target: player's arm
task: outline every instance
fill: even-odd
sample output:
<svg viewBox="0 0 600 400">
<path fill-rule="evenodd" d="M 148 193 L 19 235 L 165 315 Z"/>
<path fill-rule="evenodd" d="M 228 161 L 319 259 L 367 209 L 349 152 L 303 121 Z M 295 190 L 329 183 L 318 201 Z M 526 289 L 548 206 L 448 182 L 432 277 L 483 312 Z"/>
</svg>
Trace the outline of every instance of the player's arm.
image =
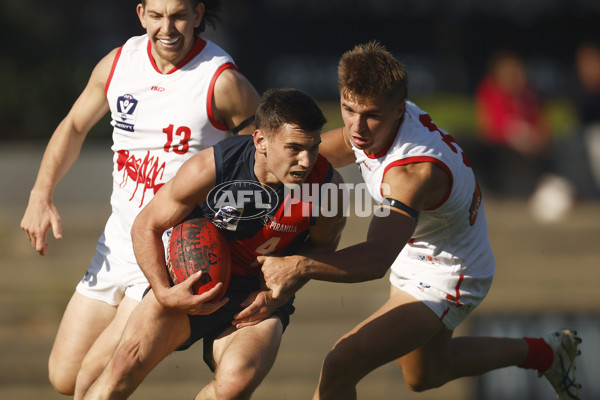
<svg viewBox="0 0 600 400">
<path fill-rule="evenodd" d="M 239 72 L 233 68 L 228 68 L 220 74 L 215 83 L 213 100 L 214 104 L 214 115 L 217 120 L 227 126 L 229 129 L 238 134 L 252 134 L 255 129 L 253 118 L 259 103 L 260 97 L 253 85 Z"/>
<path fill-rule="evenodd" d="M 358 282 L 376 279 L 383 277 L 399 253 L 410 239 L 416 226 L 419 211 L 434 206 L 440 203 L 450 188 L 450 178 L 444 170 L 431 163 L 420 163 L 394 167 L 387 171 L 383 181 L 383 186 L 386 192 L 384 197 L 393 199 L 402 204 L 398 206 L 380 205 L 381 209 L 373 217 L 368 230 L 366 241 L 331 253 L 315 255 L 311 257 L 301 256 L 293 256 L 281 258 L 265 257 L 262 267 L 268 287 L 283 274 L 301 279 L 313 279 L 337 282 Z M 273 288 L 273 298 L 279 297 L 279 288 L 284 286 L 276 283 Z"/>
<path fill-rule="evenodd" d="M 134 252 L 139 265 L 148 279 L 156 297 L 160 304 L 169 308 L 177 308 L 191 314 L 204 314 L 212 312 L 225 303 L 227 299 L 215 304 L 203 304 L 219 291 L 212 291 L 199 295 L 193 295 L 191 287 L 200 277 L 199 273 L 194 275 L 181 284 L 171 287 L 166 266 L 165 250 L 162 238 L 164 232 L 177 224 L 190 214 L 196 206 L 203 203 L 215 182 L 215 170 L 213 149 L 209 148 L 197 154 L 184 163 L 173 178 L 164 185 L 138 215 L 133 223 L 131 233 Z"/>
<path fill-rule="evenodd" d="M 31 191 L 28 205 L 21 223 L 21 227 L 26 233 L 32 245 L 40 255 L 45 255 L 48 248 L 46 241 L 47 231 L 51 226 L 55 239 L 62 239 L 62 234 L 59 214 L 53 202 L 53 194 L 57 185 L 70 169 L 78 157 L 85 138 L 90 129 L 106 114 L 109 109 L 105 93 L 105 87 L 117 49 L 115 49 L 102 59 L 95 67 L 86 86 L 66 116 L 60 123 L 54 132 L 45 150 L 34 186 Z"/>
<path fill-rule="evenodd" d="M 324 133 L 320 136 L 322 140 L 319 147 L 319 153 L 325 157 L 335 168 L 340 168 L 355 162 L 356 158 L 352 149 L 352 147 L 347 137 L 344 133 L 345 128 L 338 128 Z"/>
</svg>

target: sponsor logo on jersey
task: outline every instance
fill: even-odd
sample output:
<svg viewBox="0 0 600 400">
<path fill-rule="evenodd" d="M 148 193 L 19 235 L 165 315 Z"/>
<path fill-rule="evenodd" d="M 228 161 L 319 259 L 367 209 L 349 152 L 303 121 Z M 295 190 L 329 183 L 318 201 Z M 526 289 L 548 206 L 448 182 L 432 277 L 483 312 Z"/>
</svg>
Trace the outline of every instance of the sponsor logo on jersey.
<svg viewBox="0 0 600 400">
<path fill-rule="evenodd" d="M 421 291 L 421 292 L 425 292 L 426 289 L 430 289 L 431 287 L 431 286 L 425 283 L 421 282 L 419 282 L 419 286 L 418 284 L 417 289 Z"/>
<path fill-rule="evenodd" d="M 280 223 L 273 220 L 274 221 L 271 221 L 267 228 L 278 232 L 293 233 L 297 232 L 297 226 L 293 225 L 289 225 Z"/>
<path fill-rule="evenodd" d="M 116 111 L 115 127 L 126 131 L 133 132 L 134 130 L 135 120 L 138 102 L 131 94 L 125 94 L 117 98 Z"/>
<path fill-rule="evenodd" d="M 434 265 L 439 263 L 439 259 L 437 257 L 421 255 L 418 255 L 417 258 L 419 261 L 426 262 L 433 264 L 435 264 Z"/>
</svg>

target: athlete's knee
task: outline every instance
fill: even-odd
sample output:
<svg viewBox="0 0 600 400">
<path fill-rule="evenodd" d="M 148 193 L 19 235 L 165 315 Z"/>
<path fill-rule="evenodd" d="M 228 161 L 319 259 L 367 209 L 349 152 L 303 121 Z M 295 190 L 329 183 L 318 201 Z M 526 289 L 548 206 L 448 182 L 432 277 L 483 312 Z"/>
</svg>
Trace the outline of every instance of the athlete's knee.
<svg viewBox="0 0 600 400">
<path fill-rule="evenodd" d="M 105 359 L 101 362 L 95 356 L 91 361 L 88 356 L 82 363 L 82 365 L 77 376 L 75 391 L 75 398 L 81 398 L 86 392 L 92 384 L 98 377 L 100 375 L 106 364 Z"/>
<path fill-rule="evenodd" d="M 247 363 L 242 360 L 236 360 L 236 363 L 224 363 L 218 367 L 213 382 L 215 394 L 215 398 L 222 399 L 249 399 L 260 383 L 266 373 L 261 372 L 261 367 L 257 361 Z"/>
<path fill-rule="evenodd" d="M 356 398 L 356 387 L 362 376 L 355 367 L 357 360 L 347 352 L 341 350 L 338 344 L 327 354 L 323 362 L 318 386 L 313 399 L 329 399 L 346 398 L 351 399 Z"/>
<path fill-rule="evenodd" d="M 364 353 L 366 350 L 362 348 L 358 342 L 351 337 L 344 337 L 337 342 L 327 355 L 323 364 L 323 369 L 328 371 L 330 373 L 334 373 L 338 375 L 345 376 L 349 374 L 358 374 L 361 369 L 360 366 L 360 360 L 365 358 L 370 355 Z"/>
<path fill-rule="evenodd" d="M 360 349 L 356 348 L 352 349 L 351 344 L 345 339 L 341 339 L 326 356 L 323 362 L 321 374 L 320 389 L 326 391 L 330 389 L 336 388 L 356 386 L 364 374 L 360 366 Z"/>
<path fill-rule="evenodd" d="M 64 374 L 58 373 L 52 370 L 49 370 L 49 380 L 53 388 L 59 393 L 63 395 L 73 395 L 75 388 L 75 378 L 68 376 L 64 376 Z"/>
<path fill-rule="evenodd" d="M 447 380 L 441 379 L 443 375 L 430 369 L 423 369 L 418 371 L 403 369 L 403 375 L 406 386 L 413 392 L 421 392 L 442 386 Z"/>
<path fill-rule="evenodd" d="M 51 358 L 48 365 L 48 374 L 49 380 L 53 388 L 59 393 L 65 395 L 73 395 L 74 393 L 77 373 L 77 370 L 63 365 L 59 365 L 55 362 Z"/>
</svg>

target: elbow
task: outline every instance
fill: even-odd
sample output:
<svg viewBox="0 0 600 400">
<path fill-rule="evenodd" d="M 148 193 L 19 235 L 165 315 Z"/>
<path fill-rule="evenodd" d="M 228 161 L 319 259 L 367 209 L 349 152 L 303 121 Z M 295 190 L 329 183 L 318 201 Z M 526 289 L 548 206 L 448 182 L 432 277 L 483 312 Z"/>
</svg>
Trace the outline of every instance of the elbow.
<svg viewBox="0 0 600 400">
<path fill-rule="evenodd" d="M 130 234 L 133 241 L 134 240 L 139 236 L 140 228 L 137 219 L 134 221 L 130 230 Z"/>
<path fill-rule="evenodd" d="M 138 215 L 132 224 L 130 231 L 130 236 L 135 249 L 136 245 L 139 243 L 143 243 L 149 239 L 148 233 L 151 229 L 145 220 Z"/>
</svg>

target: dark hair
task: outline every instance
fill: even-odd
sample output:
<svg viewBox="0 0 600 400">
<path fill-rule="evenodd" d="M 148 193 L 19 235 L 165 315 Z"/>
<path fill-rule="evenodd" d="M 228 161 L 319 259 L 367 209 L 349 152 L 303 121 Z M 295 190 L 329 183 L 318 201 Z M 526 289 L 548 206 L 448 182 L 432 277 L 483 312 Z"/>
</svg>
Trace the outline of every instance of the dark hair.
<svg viewBox="0 0 600 400">
<path fill-rule="evenodd" d="M 221 11 L 221 0 L 187 0 L 190 1 L 193 8 L 195 8 L 200 2 L 204 3 L 205 10 L 200 26 L 194 30 L 197 35 L 204 31 L 207 25 L 212 27 L 214 29 L 220 20 L 219 14 Z M 147 6 L 146 5 L 146 0 L 140 0 L 143 7 Z"/>
<path fill-rule="evenodd" d="M 338 65 L 338 86 L 341 96 L 346 97 L 380 98 L 400 102 L 406 100 L 408 95 L 408 73 L 403 64 L 399 61 L 376 40 L 365 44 L 360 44 L 343 54 Z"/>
<path fill-rule="evenodd" d="M 257 110 L 255 119 L 256 127 L 263 130 L 268 135 L 279 130 L 285 124 L 290 124 L 294 125 L 299 129 L 306 132 L 312 132 L 317 130 L 321 130 L 326 122 L 325 116 L 313 98 L 300 90 L 291 88 L 284 88 L 280 89 L 270 89 L 264 92 Z"/>
<path fill-rule="evenodd" d="M 200 26 L 196 30 L 196 35 L 204 31 L 207 25 L 214 29 L 220 20 L 219 14 L 221 11 L 221 0 L 192 0 L 194 8 L 199 2 L 204 3 L 205 7 L 205 11 Z"/>
</svg>

